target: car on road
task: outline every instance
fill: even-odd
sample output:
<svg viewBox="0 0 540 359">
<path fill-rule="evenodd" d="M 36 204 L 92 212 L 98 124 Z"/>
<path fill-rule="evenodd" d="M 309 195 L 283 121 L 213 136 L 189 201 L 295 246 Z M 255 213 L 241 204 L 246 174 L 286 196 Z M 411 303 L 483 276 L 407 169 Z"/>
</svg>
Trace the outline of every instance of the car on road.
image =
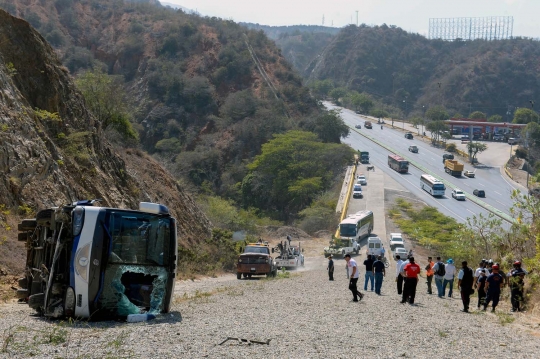
<svg viewBox="0 0 540 359">
<path fill-rule="evenodd" d="M 358 124 L 356 125 L 355 126 L 356 129 L 361 129 L 361 124 Z"/>
<path fill-rule="evenodd" d="M 401 233 L 390 233 L 390 247 L 392 251 L 397 244 L 404 245 L 404 241 Z"/>
<path fill-rule="evenodd" d="M 452 197 L 457 200 L 461 200 L 465 201 L 466 198 L 464 192 L 461 190 L 457 188 L 452 191 Z"/>
<path fill-rule="evenodd" d="M 483 190 L 476 189 L 473 191 L 473 195 L 477 196 L 478 197 L 485 197 L 485 191 Z"/>
<path fill-rule="evenodd" d="M 410 132 L 406 132 L 408 133 L 405 133 L 404 137 L 407 139 L 413 139 L 413 134 Z"/>
<path fill-rule="evenodd" d="M 494 135 L 493 138 L 494 141 L 504 141 L 504 135 Z"/>
<path fill-rule="evenodd" d="M 418 147 L 414 145 L 413 146 L 409 146 L 408 150 L 411 152 L 416 153 L 418 153 Z"/>
<path fill-rule="evenodd" d="M 353 198 L 363 198 L 362 188 L 360 184 L 355 184 L 353 188 Z"/>
<path fill-rule="evenodd" d="M 396 255 L 399 255 L 402 260 L 408 257 L 408 251 L 403 247 L 396 247 L 393 252 L 393 259 L 396 260 Z"/>
<path fill-rule="evenodd" d="M 454 155 L 453 154 L 449 154 L 445 153 L 444 155 L 443 153 L 442 160 L 443 164 L 445 161 L 446 160 L 452 160 L 454 159 Z"/>
<path fill-rule="evenodd" d="M 508 144 L 513 145 L 517 144 L 520 141 L 516 138 L 509 138 L 508 140 Z"/>
<path fill-rule="evenodd" d="M 361 174 L 357 176 L 357 182 L 355 183 L 362 185 L 367 185 L 367 180 L 365 176 L 366 175 Z"/>
</svg>

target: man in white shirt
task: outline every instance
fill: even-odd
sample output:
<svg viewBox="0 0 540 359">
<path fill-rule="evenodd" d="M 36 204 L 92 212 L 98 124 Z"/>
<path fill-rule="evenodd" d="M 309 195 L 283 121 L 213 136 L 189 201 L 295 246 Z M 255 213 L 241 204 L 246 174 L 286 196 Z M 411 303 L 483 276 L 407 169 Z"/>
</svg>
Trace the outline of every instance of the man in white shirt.
<svg viewBox="0 0 540 359">
<path fill-rule="evenodd" d="M 351 258 L 350 254 L 346 254 L 345 257 L 349 271 L 349 289 L 353 294 L 353 302 L 357 302 L 363 299 L 363 294 L 358 291 L 357 286 L 357 282 L 359 277 L 359 273 L 357 264 L 355 260 Z"/>
<path fill-rule="evenodd" d="M 453 263 L 454 263 L 453 259 L 448 259 L 446 264 L 445 267 L 445 274 L 443 284 L 443 296 L 445 295 L 446 289 L 447 284 L 449 284 L 449 290 L 448 297 L 452 297 L 454 278 L 456 273 L 456 269 Z"/>
<path fill-rule="evenodd" d="M 437 261 L 434 266 L 433 268 L 434 274 L 434 278 L 438 293 L 438 297 L 440 298 L 444 297 L 443 287 L 444 277 L 445 270 L 445 266 L 443 262 L 441 261 L 441 257 L 436 257 Z"/>
<path fill-rule="evenodd" d="M 397 291 L 400 296 L 402 294 L 403 286 L 403 277 L 401 274 L 401 269 L 403 262 L 398 254 L 397 256 L 396 254 L 396 273 Z"/>
<path fill-rule="evenodd" d="M 480 263 L 479 262 L 479 267 L 475 270 L 473 282 L 474 288 L 478 287 L 477 286 L 477 282 L 480 276 L 481 270 L 484 269 L 485 271 L 486 263 L 485 259 L 482 259 Z"/>
</svg>

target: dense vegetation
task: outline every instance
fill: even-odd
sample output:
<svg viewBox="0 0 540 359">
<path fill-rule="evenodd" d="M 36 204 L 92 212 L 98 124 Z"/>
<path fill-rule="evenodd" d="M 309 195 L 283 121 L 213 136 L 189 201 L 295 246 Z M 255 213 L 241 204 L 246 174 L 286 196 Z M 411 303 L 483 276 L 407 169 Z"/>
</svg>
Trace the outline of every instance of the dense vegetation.
<svg viewBox="0 0 540 359">
<path fill-rule="evenodd" d="M 200 195 L 201 202 L 210 213 L 222 213 L 222 209 L 233 205 L 235 215 L 229 220 L 212 219 L 228 229 L 237 230 L 241 223 L 257 223 L 260 217 L 268 216 L 281 220 L 298 218 L 298 213 L 329 188 L 344 166 L 350 153 L 345 146 L 339 145 L 340 137 L 349 131 L 336 113 L 328 113 L 318 104 L 276 46 L 262 31 L 249 30 L 235 23 L 216 18 L 206 18 L 146 3 L 117 0 L 57 0 L 49 2 L 0 1 L 0 7 L 26 19 L 56 48 L 67 68 L 74 75 L 90 109 L 100 121 L 110 140 L 121 146 L 139 146 L 160 160 L 185 187 Z M 266 190 L 258 193 L 257 198 L 246 197 L 245 184 L 261 172 L 261 168 L 252 163 L 264 144 L 279 134 L 287 136 L 292 133 L 307 133 L 301 142 L 309 149 L 314 149 L 311 160 L 318 161 L 315 173 L 299 173 L 276 182 L 265 183 Z M 290 166 L 306 167 L 303 155 L 290 158 Z M 297 194 L 277 199 L 275 195 L 284 188 Z M 327 150 L 331 161 L 325 161 L 317 151 Z M 273 140 L 264 147 L 271 151 Z"/>
</svg>

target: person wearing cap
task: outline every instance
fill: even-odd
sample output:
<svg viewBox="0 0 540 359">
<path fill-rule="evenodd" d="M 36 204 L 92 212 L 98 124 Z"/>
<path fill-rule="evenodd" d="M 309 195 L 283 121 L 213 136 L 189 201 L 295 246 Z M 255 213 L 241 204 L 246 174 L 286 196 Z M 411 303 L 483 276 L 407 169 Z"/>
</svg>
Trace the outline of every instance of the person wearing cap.
<svg viewBox="0 0 540 359">
<path fill-rule="evenodd" d="M 508 274 L 508 281 L 510 288 L 511 292 L 511 296 L 512 312 L 521 311 L 521 305 L 523 301 L 523 296 L 524 278 L 527 273 L 522 267 L 520 261 L 515 261 L 513 264 L 513 268 Z"/>
<path fill-rule="evenodd" d="M 500 297 L 501 288 L 503 287 L 504 283 L 504 278 L 499 272 L 499 266 L 496 264 L 492 264 L 492 273 L 487 277 L 486 282 L 486 298 L 483 310 L 485 311 L 490 302 L 492 302 L 492 312 L 495 312 L 495 309 L 498 304 Z"/>
<path fill-rule="evenodd" d="M 443 284 L 442 293 L 443 297 L 445 296 L 446 288 L 447 284 L 449 287 L 448 297 L 452 297 L 454 280 L 456 269 L 453 263 L 455 262 L 451 258 L 447 260 L 447 264 L 445 266 L 445 272 Z"/>
<path fill-rule="evenodd" d="M 493 261 L 494 260 L 490 259 L 486 262 L 486 268 L 485 266 L 486 271 L 486 275 L 489 276 L 492 272 Z"/>
<path fill-rule="evenodd" d="M 332 255 L 329 255 L 328 258 L 328 264 L 327 269 L 329 277 L 329 280 L 332 281 L 334 280 L 333 276 L 334 272 L 334 264 Z"/>
<path fill-rule="evenodd" d="M 409 304 L 414 304 L 417 283 L 418 281 L 418 276 L 421 270 L 419 265 L 415 263 L 414 257 L 412 256 L 408 257 L 409 262 L 403 268 L 402 275 L 404 278 L 405 283 L 403 291 L 401 303 L 409 302 Z"/>
<path fill-rule="evenodd" d="M 470 300 L 470 296 L 473 290 L 472 288 L 473 284 L 473 273 L 472 269 L 467 266 L 467 261 L 462 261 L 462 267 L 458 274 L 458 287 L 460 290 L 461 297 L 464 307 L 462 311 L 467 313 L 469 309 Z"/>
<path fill-rule="evenodd" d="M 434 263 L 432 260 L 432 257 L 428 257 L 428 263 L 425 268 L 426 272 L 426 276 L 427 282 L 426 280 L 427 288 L 427 294 L 432 294 L 432 282 L 434 274 L 434 272 L 433 268 L 435 264 Z"/>
<path fill-rule="evenodd" d="M 476 282 L 476 286 L 478 293 L 478 303 L 477 307 L 478 309 L 485 304 L 486 294 L 486 293 L 485 289 L 487 276 L 486 275 L 486 269 L 481 269 L 480 274 Z"/>
</svg>

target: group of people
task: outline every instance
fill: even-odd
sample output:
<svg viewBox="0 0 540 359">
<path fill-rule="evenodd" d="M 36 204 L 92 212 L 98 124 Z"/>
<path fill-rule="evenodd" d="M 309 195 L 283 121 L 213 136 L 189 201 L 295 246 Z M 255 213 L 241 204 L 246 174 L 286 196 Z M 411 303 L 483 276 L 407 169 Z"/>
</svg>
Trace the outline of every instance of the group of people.
<svg viewBox="0 0 540 359">
<path fill-rule="evenodd" d="M 434 278 L 438 296 L 442 298 L 446 296 L 446 290 L 448 286 L 448 297 L 452 297 L 455 277 L 457 272 L 457 284 L 463 305 L 462 312 L 469 312 L 470 302 L 470 297 L 476 289 L 478 293 L 477 308 L 485 311 L 491 303 L 493 313 L 499 302 L 502 288 L 508 284 L 511 294 L 512 312 L 522 311 L 524 278 L 527 273 L 523 268 L 520 261 L 514 261 L 512 270 L 505 275 L 499 264 L 482 258 L 477 269 L 473 271 L 468 265 L 467 261 L 462 261 L 459 271 L 455 268 L 453 259 L 448 259 L 445 264 L 439 256 L 433 261 L 432 257 L 428 257 L 428 264 L 424 267 L 426 274 L 427 293 L 432 295 L 432 284 Z M 401 297 L 401 303 L 407 303 L 414 304 L 417 286 L 422 268 L 416 262 L 414 256 L 410 255 L 403 261 L 398 254 L 396 260 L 396 276 L 397 292 Z M 381 256 L 374 258 L 369 254 L 364 262 L 365 272 L 364 290 L 367 291 L 370 283 L 370 289 L 380 296 L 383 281 L 386 274 L 385 266 Z M 363 294 L 358 290 L 357 285 L 359 277 L 358 263 L 348 254 L 345 257 L 349 282 L 349 289 L 353 295 L 353 303 L 363 299 Z M 333 281 L 334 263 L 330 255 L 328 267 L 329 279 Z"/>
</svg>

